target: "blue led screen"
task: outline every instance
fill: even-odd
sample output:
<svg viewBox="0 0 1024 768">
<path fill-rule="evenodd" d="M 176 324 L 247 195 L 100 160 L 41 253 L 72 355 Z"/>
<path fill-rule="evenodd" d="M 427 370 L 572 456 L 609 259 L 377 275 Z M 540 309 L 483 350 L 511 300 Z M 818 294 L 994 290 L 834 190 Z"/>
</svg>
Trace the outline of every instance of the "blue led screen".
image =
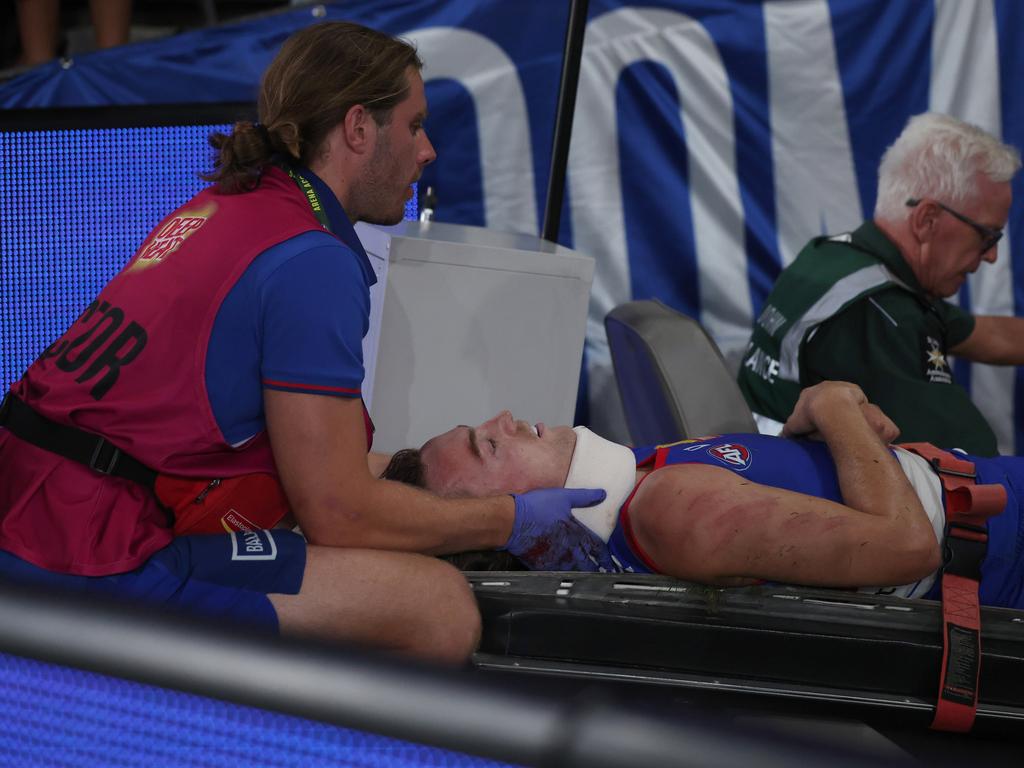
<svg viewBox="0 0 1024 768">
<path fill-rule="evenodd" d="M 151 768 L 170 766 L 309 768 L 313 766 L 347 766 L 363 768 L 430 766 L 487 768 L 505 765 L 494 761 L 199 696 L 6 654 L 0 656 L 0 763 L 25 768 L 112 766 Z"/>
<path fill-rule="evenodd" d="M 0 393 L 5 392 L 44 348 L 62 334 L 111 277 L 129 260 L 154 225 L 206 185 L 197 175 L 213 166 L 213 151 L 206 140 L 213 130 L 227 131 L 230 125 L 209 124 L 57 130 L 0 131 Z M 416 218 L 417 202 L 415 195 L 406 206 L 406 218 Z"/>
</svg>

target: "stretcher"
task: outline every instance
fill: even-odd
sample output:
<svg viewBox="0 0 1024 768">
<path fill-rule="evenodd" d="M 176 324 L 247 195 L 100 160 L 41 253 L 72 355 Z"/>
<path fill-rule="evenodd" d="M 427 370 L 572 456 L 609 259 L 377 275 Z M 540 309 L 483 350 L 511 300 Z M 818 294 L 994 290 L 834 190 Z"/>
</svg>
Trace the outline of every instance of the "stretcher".
<svg viewBox="0 0 1024 768">
<path fill-rule="evenodd" d="M 718 589 L 655 575 L 618 575 L 505 571 L 467 573 L 483 615 L 483 638 L 474 662 L 480 671 L 573 680 L 580 684 L 603 683 L 642 689 L 644 698 L 659 694 L 715 704 L 819 715 L 825 713 L 893 726 L 927 729 L 934 712 L 942 655 L 940 602 L 868 595 L 838 590 L 765 585 L 743 588 Z M 973 733 L 1024 738 L 1024 611 L 982 607 L 982 655 L 979 705 Z"/>
<path fill-rule="evenodd" d="M 767 586 L 721 590 L 654 577 L 604 578 L 583 576 L 558 586 L 525 576 L 501 585 L 492 579 L 475 582 L 485 621 L 485 658 L 480 662 L 496 669 L 548 669 L 555 675 L 581 674 L 578 664 L 590 665 L 593 679 L 644 680 L 647 687 L 694 692 L 711 699 L 739 699 L 763 707 L 789 707 L 816 714 L 841 711 L 863 720 L 920 729 L 936 724 L 1022 738 L 1024 726 L 1024 613 L 1002 609 L 981 609 L 981 659 L 976 717 L 964 705 L 972 702 L 976 653 L 974 613 L 963 600 L 949 600 L 947 618 L 964 625 L 944 631 L 941 603 L 862 595 L 846 591 Z M 755 422 L 719 349 L 697 322 L 656 301 L 646 300 L 623 303 L 607 315 L 605 326 L 624 412 L 635 445 L 666 443 L 703 434 L 756 430 Z M 977 576 L 977 534 L 957 519 L 951 573 L 958 580 L 949 593 L 965 599 L 968 580 Z M 1000 503 L 992 498 L 975 508 L 958 503 L 956 514 L 989 515 Z M 964 483 L 946 475 L 963 476 L 947 467 L 942 474 L 945 491 Z M 940 678 L 943 682 L 943 713 L 936 715 Z M 539 631 L 557 604 L 563 614 Z"/>
</svg>

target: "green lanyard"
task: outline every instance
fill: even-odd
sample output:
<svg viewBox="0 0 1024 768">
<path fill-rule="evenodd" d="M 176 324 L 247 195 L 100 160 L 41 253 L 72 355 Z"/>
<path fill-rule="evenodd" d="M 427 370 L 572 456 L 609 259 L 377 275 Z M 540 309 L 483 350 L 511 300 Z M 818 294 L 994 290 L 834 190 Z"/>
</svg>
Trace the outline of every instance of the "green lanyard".
<svg viewBox="0 0 1024 768">
<path fill-rule="evenodd" d="M 331 231 L 325 211 L 313 186 L 308 179 L 293 170 L 292 168 L 286 167 L 284 169 L 306 197 L 315 216 L 323 228 L 329 232 Z"/>
</svg>

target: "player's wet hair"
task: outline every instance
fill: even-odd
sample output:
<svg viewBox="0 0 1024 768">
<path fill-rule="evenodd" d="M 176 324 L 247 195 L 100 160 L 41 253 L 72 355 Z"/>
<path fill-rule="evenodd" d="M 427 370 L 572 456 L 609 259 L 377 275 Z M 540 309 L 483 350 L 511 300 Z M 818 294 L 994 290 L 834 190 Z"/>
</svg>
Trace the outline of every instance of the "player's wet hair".
<svg viewBox="0 0 1024 768">
<path fill-rule="evenodd" d="M 393 454 L 389 463 L 382 473 L 380 478 L 401 482 L 425 489 L 425 467 L 421 453 L 418 449 L 402 449 Z"/>
<path fill-rule="evenodd" d="M 526 570 L 522 563 L 508 552 L 489 550 L 477 550 L 446 555 L 442 557 L 462 571 L 515 571 Z M 419 449 L 403 449 L 393 455 L 388 465 L 382 473 L 380 478 L 401 482 L 418 487 L 425 487 L 425 466 Z"/>
<path fill-rule="evenodd" d="M 242 121 L 235 124 L 230 134 L 214 133 L 209 140 L 217 152 L 213 171 L 200 175 L 203 179 L 217 183 L 224 193 L 234 193 L 254 189 L 267 165 L 276 159 L 309 166 L 321 151 L 328 133 L 343 120 L 351 108 L 357 105 L 365 106 L 377 124 L 383 126 L 389 122 L 393 108 L 406 96 L 409 88 L 407 73 L 409 67 L 422 69 L 422 63 L 414 47 L 410 43 L 350 22 L 323 22 L 300 30 L 286 40 L 262 77 L 258 107 L 259 123 Z"/>
</svg>

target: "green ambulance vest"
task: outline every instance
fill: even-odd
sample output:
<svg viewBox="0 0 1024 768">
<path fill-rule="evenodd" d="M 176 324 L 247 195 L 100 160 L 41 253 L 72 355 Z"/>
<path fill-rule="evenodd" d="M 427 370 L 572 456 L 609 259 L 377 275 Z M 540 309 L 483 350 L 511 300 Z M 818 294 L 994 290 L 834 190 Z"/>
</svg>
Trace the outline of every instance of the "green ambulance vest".
<svg viewBox="0 0 1024 768">
<path fill-rule="evenodd" d="M 739 386 L 754 412 L 784 422 L 794 408 L 801 389 L 827 379 L 855 382 L 901 429 L 900 441 L 928 441 L 945 448 L 960 447 L 975 455 L 994 456 L 998 447 L 992 430 L 962 387 L 953 382 L 945 352 L 968 337 L 973 330 L 974 319 L 953 304 L 928 298 L 894 244 L 870 221 L 850 234 L 813 239 L 779 277 L 757 321 L 739 370 Z"/>
</svg>

